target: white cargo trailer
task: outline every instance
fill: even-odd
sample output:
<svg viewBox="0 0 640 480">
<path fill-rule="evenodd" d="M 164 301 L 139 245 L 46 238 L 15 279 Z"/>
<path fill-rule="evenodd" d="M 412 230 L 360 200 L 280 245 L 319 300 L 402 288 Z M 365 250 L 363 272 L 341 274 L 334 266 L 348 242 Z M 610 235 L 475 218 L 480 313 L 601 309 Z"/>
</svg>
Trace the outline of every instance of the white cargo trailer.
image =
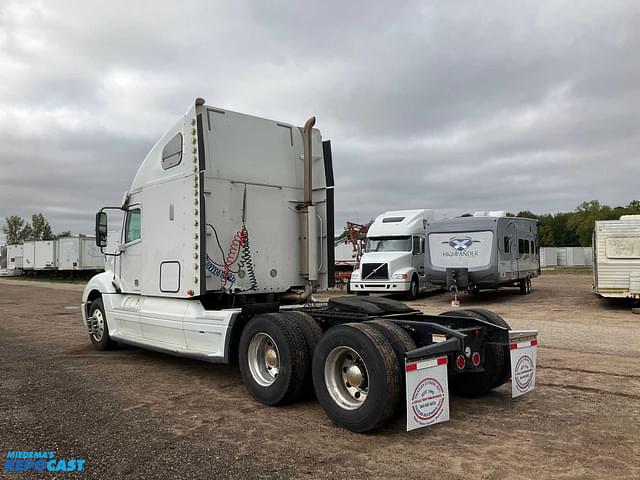
<svg viewBox="0 0 640 480">
<path fill-rule="evenodd" d="M 24 246 L 20 244 L 16 245 L 7 245 L 7 270 L 22 270 L 23 266 L 23 258 Z"/>
<path fill-rule="evenodd" d="M 36 261 L 35 241 L 25 241 L 23 244 L 23 270 L 34 270 Z"/>
<path fill-rule="evenodd" d="M 74 236 L 70 237 L 64 237 L 57 240 L 58 244 L 57 253 L 58 257 L 57 264 L 59 270 L 74 270 L 79 268 L 80 244 L 80 237 Z"/>
<path fill-rule="evenodd" d="M 605 297 L 640 299 L 640 215 L 623 215 L 619 220 L 603 221 L 596 221 L 593 236 L 593 252 L 594 258 L 593 279 L 593 287 L 596 294 Z"/>
<path fill-rule="evenodd" d="M 213 362 L 231 363 L 238 359 L 241 377 L 251 395 L 262 404 L 275 405 L 293 401 L 313 389 L 324 411 L 336 424 L 357 432 L 371 431 L 389 422 L 400 403 L 406 382 L 407 430 L 448 420 L 448 390 L 471 396 L 483 394 L 513 378 L 513 397 L 534 389 L 536 332 L 513 332 L 499 316 L 483 310 L 460 310 L 440 315 L 425 315 L 399 302 L 379 297 L 338 297 L 321 304 L 310 297 L 315 288 L 326 288 L 333 275 L 333 174 L 330 142 L 323 141 L 312 117 L 302 128 L 205 105 L 199 98 L 148 153 L 117 211 L 125 213 L 118 249 L 110 254 L 106 271 L 93 277 L 83 292 L 81 314 L 94 348 L 106 351 L 115 341 Z M 96 216 L 96 244 L 107 248 L 109 227 L 105 206 Z"/>
<path fill-rule="evenodd" d="M 558 265 L 558 255 L 556 247 L 541 247 L 540 250 L 540 261 L 541 267 L 554 267 Z"/>
<path fill-rule="evenodd" d="M 104 268 L 105 261 L 105 257 L 96 244 L 94 236 L 73 236 L 69 237 L 64 237 L 57 240 L 57 267 L 59 271 L 80 270 L 99 270 Z"/>
<path fill-rule="evenodd" d="M 80 239 L 80 245 L 79 268 L 85 270 L 97 270 L 104 269 L 105 265 L 105 256 L 96 244 L 96 240 L 94 236 L 82 236 Z"/>
<path fill-rule="evenodd" d="M 34 270 L 51 270 L 56 269 L 56 252 L 57 242 L 54 240 L 45 240 L 41 241 L 35 241 L 35 255 Z"/>
</svg>

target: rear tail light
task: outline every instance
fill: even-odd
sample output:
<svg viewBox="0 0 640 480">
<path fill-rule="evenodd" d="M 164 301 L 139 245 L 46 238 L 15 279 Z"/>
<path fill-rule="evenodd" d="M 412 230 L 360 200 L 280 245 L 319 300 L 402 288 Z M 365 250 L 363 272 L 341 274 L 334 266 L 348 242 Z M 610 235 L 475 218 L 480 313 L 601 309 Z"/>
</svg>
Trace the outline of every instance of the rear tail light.
<svg viewBox="0 0 640 480">
<path fill-rule="evenodd" d="M 456 361 L 456 365 L 459 370 L 463 370 L 465 366 L 466 362 L 465 357 L 461 354 L 457 356 Z"/>
<path fill-rule="evenodd" d="M 472 356 L 472 362 L 474 367 L 477 367 L 480 363 L 481 358 L 479 353 L 478 352 L 474 352 Z"/>
</svg>

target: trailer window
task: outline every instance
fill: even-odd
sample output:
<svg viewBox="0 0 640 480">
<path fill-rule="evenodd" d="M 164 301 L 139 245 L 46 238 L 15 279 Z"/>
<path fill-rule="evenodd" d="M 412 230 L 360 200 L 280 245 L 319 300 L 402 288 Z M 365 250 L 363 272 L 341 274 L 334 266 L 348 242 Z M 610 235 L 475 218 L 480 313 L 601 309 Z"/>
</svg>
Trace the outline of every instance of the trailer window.
<svg viewBox="0 0 640 480">
<path fill-rule="evenodd" d="M 524 243 L 525 243 L 523 239 L 519 239 L 518 242 L 519 253 L 522 254 L 526 253 L 525 252 L 525 250 Z"/>
<path fill-rule="evenodd" d="M 165 146 L 162 153 L 162 168 L 165 170 L 176 166 L 181 163 L 183 146 L 182 138 L 183 138 L 181 133 L 179 133 L 171 139 Z"/>
<path fill-rule="evenodd" d="M 530 242 L 527 240 L 524 241 L 525 253 L 528 254 L 530 253 Z"/>
<path fill-rule="evenodd" d="M 140 239 L 141 235 L 141 213 L 140 209 L 133 209 L 128 211 L 125 232 L 125 243 L 127 243 Z"/>
<path fill-rule="evenodd" d="M 511 244 L 510 237 L 506 236 L 504 238 L 504 253 L 510 253 L 511 248 Z"/>
<path fill-rule="evenodd" d="M 379 252 L 383 251 L 387 252 L 392 251 L 412 251 L 412 241 L 410 236 L 403 236 L 401 237 L 372 237 L 367 240 L 366 252 Z"/>
</svg>

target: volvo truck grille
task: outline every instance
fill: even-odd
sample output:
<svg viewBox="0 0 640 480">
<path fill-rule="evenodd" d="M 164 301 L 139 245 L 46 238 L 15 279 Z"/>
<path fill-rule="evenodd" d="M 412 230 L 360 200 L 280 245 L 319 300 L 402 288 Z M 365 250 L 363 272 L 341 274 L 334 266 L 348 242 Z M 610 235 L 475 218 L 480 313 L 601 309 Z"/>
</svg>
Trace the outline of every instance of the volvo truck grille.
<svg viewBox="0 0 640 480">
<path fill-rule="evenodd" d="M 362 265 L 362 280 L 383 279 L 388 279 L 388 265 L 385 263 L 368 263 Z"/>
</svg>

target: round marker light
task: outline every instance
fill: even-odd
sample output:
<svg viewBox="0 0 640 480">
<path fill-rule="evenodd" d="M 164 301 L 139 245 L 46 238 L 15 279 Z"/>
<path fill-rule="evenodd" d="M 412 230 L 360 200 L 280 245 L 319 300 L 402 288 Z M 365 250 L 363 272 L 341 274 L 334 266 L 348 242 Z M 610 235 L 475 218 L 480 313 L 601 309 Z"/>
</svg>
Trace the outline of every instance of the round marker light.
<svg viewBox="0 0 640 480">
<path fill-rule="evenodd" d="M 456 361 L 456 365 L 459 370 L 463 370 L 466 364 L 465 357 L 461 354 L 457 356 Z"/>
<path fill-rule="evenodd" d="M 478 352 L 474 352 L 472 356 L 472 362 L 474 367 L 477 367 L 480 363 L 480 359 L 481 361 L 480 355 Z"/>
</svg>

